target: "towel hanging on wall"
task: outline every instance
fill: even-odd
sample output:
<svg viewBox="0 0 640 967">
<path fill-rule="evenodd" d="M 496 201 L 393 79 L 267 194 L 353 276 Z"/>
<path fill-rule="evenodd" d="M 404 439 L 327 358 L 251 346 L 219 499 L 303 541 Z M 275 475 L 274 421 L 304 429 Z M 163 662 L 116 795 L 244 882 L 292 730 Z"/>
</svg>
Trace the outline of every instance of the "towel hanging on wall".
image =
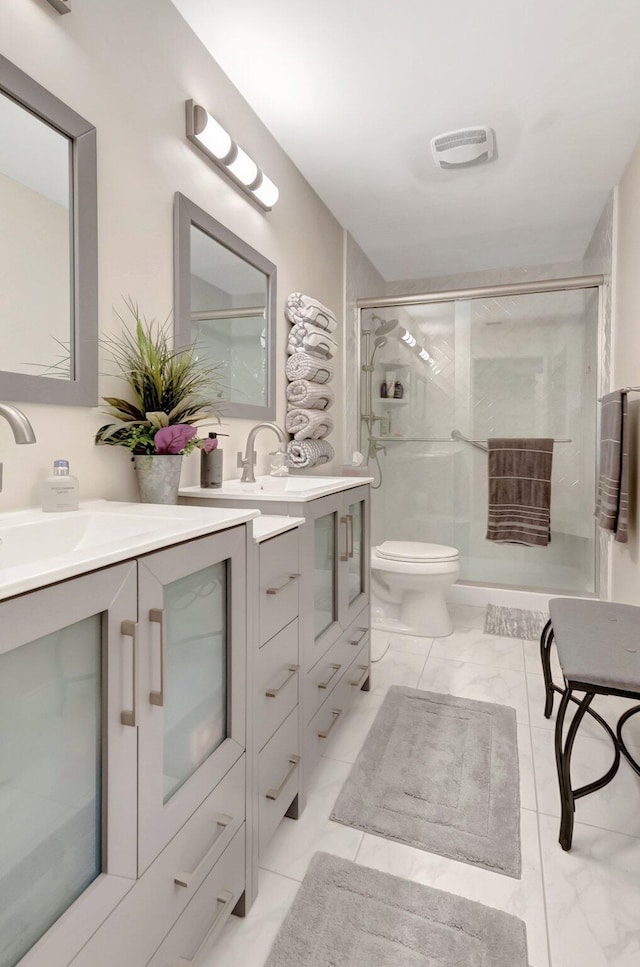
<svg viewBox="0 0 640 967">
<path fill-rule="evenodd" d="M 534 546 L 546 546 L 550 540 L 550 514 L 552 458 L 554 440 L 547 438 L 494 438 L 488 440 L 488 474 L 489 496 L 487 539 L 496 542 L 511 542 Z"/>
<path fill-rule="evenodd" d="M 600 463 L 595 514 L 597 522 L 602 529 L 614 532 L 616 542 L 626 543 L 628 539 L 629 467 L 627 409 L 627 392 L 623 389 L 606 394 L 602 399 L 602 405 L 600 427 Z"/>
</svg>

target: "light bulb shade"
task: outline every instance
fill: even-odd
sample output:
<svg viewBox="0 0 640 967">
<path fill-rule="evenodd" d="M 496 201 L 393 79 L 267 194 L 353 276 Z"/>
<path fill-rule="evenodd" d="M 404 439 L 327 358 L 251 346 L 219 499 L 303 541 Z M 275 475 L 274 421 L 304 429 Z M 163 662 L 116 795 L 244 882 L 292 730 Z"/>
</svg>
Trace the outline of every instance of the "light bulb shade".
<svg viewBox="0 0 640 967">
<path fill-rule="evenodd" d="M 192 119 L 193 131 L 193 137 L 217 160 L 224 161 L 232 154 L 234 147 L 233 140 L 226 130 L 203 108 L 198 105 L 193 105 L 193 115 Z"/>
<path fill-rule="evenodd" d="M 243 149 L 237 146 L 237 151 L 235 157 L 227 166 L 232 174 L 244 185 L 249 187 L 255 184 L 259 174 L 257 165 L 247 154 Z"/>
<path fill-rule="evenodd" d="M 262 179 L 259 185 L 253 189 L 253 193 L 260 203 L 266 208 L 271 209 L 277 202 L 279 198 L 279 190 L 275 184 L 262 172 Z"/>
<path fill-rule="evenodd" d="M 191 100 L 186 101 L 186 137 L 210 159 L 240 188 L 244 191 L 263 209 L 270 210 L 279 199 L 279 190 L 271 180 L 261 172 L 257 165 L 251 158 L 231 137 L 218 121 L 214 118 L 201 106 L 196 104 Z"/>
</svg>

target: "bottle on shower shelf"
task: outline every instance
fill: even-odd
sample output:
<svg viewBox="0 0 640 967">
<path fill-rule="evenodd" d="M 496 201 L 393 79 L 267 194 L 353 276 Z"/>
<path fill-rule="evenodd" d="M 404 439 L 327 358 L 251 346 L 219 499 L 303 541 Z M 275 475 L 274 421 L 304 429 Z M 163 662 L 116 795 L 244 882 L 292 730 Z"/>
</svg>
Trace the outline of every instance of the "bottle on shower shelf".
<svg viewBox="0 0 640 967">
<path fill-rule="evenodd" d="M 404 395 L 404 388 L 401 382 L 397 380 L 394 386 L 393 399 L 403 399 Z"/>
</svg>

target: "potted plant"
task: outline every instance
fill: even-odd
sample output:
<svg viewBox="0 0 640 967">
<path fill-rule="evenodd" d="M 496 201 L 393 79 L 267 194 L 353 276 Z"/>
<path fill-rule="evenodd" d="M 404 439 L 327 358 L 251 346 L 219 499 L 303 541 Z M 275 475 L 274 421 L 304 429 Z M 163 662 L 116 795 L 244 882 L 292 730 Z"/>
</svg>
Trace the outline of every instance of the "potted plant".
<svg viewBox="0 0 640 967">
<path fill-rule="evenodd" d="M 218 409 L 221 401 L 218 367 L 206 364 L 198 359 L 193 345 L 176 349 L 171 346 L 168 323 L 159 326 L 141 316 L 136 303 L 128 299 L 126 305 L 136 323 L 132 332 L 120 315 L 124 328 L 120 335 L 106 338 L 103 342 L 129 388 L 131 400 L 112 397 L 103 397 L 108 414 L 119 422 L 105 424 L 96 433 L 95 442 L 100 445 L 117 445 L 129 449 L 132 453 L 142 502 L 154 503 L 177 503 L 182 456 L 198 447 L 208 451 L 217 446 L 217 440 L 198 437 L 195 424 L 204 420 L 219 419 Z"/>
</svg>

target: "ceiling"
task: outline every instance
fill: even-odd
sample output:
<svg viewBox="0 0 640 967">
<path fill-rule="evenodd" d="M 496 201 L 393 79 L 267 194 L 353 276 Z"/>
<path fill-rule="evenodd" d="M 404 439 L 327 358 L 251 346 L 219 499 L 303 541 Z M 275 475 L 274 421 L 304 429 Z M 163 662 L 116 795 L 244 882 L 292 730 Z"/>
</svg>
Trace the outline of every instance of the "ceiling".
<svg viewBox="0 0 640 967">
<path fill-rule="evenodd" d="M 454 0 L 242 0 L 222 4 L 204 0 L 172 1 L 332 212 L 351 233 L 386 279 L 414 278 L 581 259 L 611 188 L 617 183 L 640 135 L 640 3 L 636 0 Z M 498 159 L 481 166 L 454 171 L 437 170 L 430 156 L 430 139 L 437 134 L 479 124 L 495 129 Z"/>
</svg>

